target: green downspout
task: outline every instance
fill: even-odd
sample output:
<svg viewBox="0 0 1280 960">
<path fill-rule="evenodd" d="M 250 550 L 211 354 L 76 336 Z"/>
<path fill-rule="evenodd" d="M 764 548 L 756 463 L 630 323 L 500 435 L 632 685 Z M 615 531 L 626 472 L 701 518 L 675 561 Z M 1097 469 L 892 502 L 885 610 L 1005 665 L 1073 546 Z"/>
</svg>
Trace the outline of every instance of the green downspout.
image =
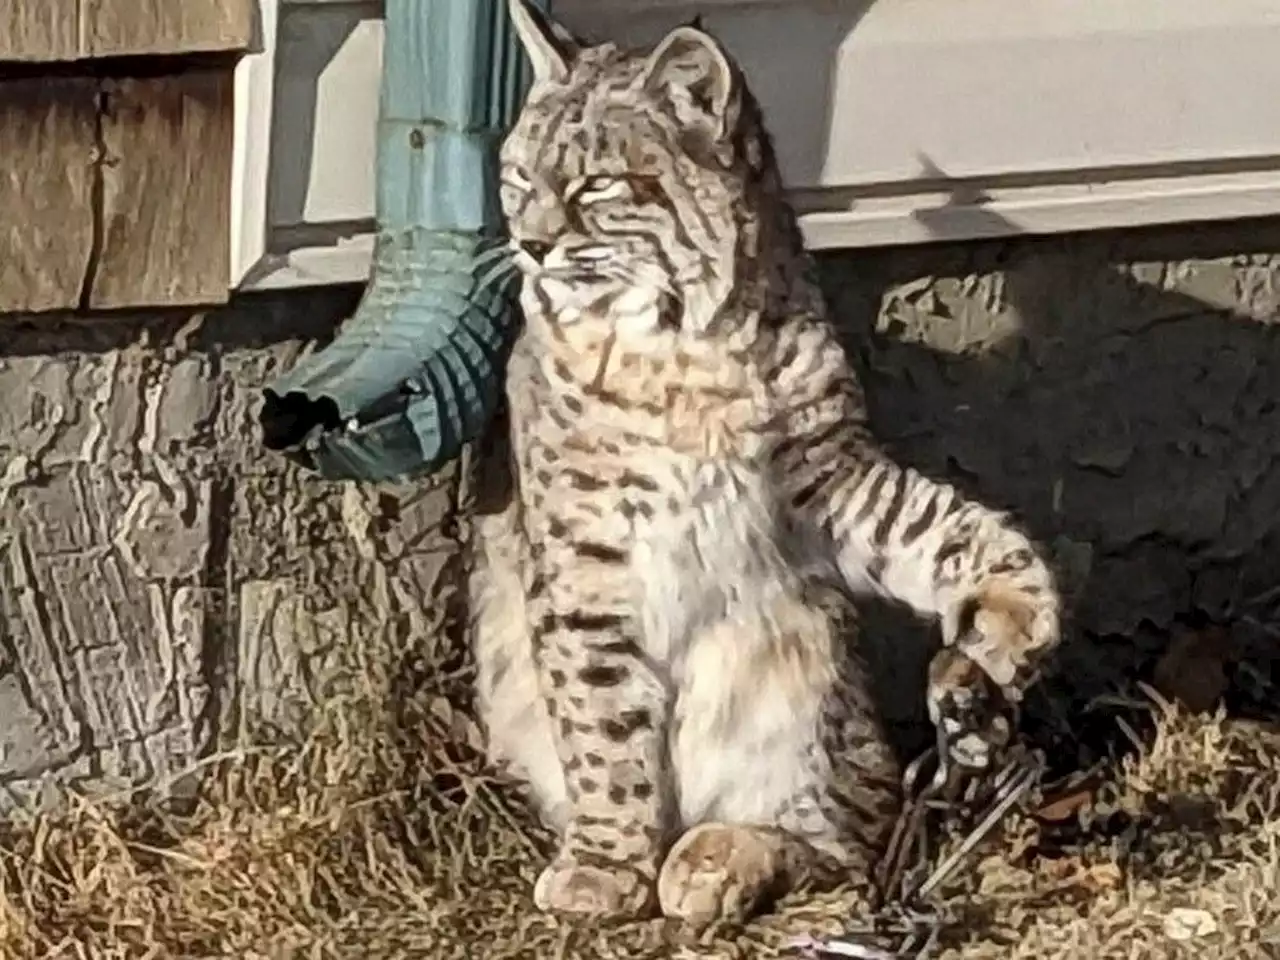
<svg viewBox="0 0 1280 960">
<path fill-rule="evenodd" d="M 260 420 L 266 447 L 283 452 L 329 478 L 380 481 L 407 478 L 439 468 L 484 431 L 501 397 L 501 372 L 516 323 L 515 278 L 507 256 L 498 199 L 497 148 L 514 119 L 526 89 L 526 62 L 502 0 L 386 0 L 385 40 L 378 123 L 376 212 L 378 228 L 371 278 L 358 309 L 329 344 L 268 385 Z"/>
</svg>

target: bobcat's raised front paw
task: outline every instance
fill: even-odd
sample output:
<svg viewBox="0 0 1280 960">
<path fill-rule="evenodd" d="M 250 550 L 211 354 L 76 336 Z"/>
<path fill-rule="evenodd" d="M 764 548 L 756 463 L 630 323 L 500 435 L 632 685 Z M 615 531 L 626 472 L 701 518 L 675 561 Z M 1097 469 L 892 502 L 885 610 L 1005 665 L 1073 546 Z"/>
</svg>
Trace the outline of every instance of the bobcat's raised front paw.
<svg viewBox="0 0 1280 960">
<path fill-rule="evenodd" d="M 950 625 L 952 633 L 946 640 L 980 667 L 1009 701 L 1017 701 L 1034 681 L 1039 664 L 1060 642 L 1059 602 L 1055 590 L 1037 585 L 1035 589 L 998 581 L 984 587 L 964 605 L 963 610 Z"/>
<path fill-rule="evenodd" d="M 926 700 L 930 718 L 946 743 L 947 759 L 974 772 L 991 769 L 999 753 L 1008 745 L 1013 730 L 1003 711 L 1007 704 L 1000 690 L 981 667 L 956 647 L 943 647 L 930 662 Z"/>
<path fill-rule="evenodd" d="M 783 839 L 778 832 L 747 826 L 704 822 L 686 832 L 670 851 L 659 875 L 658 894 L 664 916 L 681 920 L 700 928 L 719 920 L 741 921 L 747 918 L 767 896 L 785 892 L 782 888 L 789 880 Z"/>
<path fill-rule="evenodd" d="M 653 882 L 631 868 L 620 864 L 607 867 L 583 864 L 562 857 L 545 868 L 534 885 L 534 904 L 542 911 L 562 914 L 585 915 L 614 919 L 642 919 L 653 915 L 656 896 Z"/>
</svg>

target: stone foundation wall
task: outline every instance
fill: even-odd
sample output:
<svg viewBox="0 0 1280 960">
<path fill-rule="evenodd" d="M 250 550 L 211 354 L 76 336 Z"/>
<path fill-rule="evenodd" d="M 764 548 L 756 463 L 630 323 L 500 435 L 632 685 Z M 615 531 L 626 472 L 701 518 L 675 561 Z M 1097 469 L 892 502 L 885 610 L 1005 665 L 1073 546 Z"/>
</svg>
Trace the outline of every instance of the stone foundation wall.
<svg viewBox="0 0 1280 960">
<path fill-rule="evenodd" d="M 195 316 L 0 320 L 0 766 L 0 805 L 28 800 L 48 776 L 109 783 L 176 773 L 243 723 L 261 729 L 295 730 L 328 670 L 366 658 L 402 657 L 406 638 L 438 635 L 456 585 L 456 535 L 452 529 L 456 470 L 411 489 L 368 490 L 320 481 L 258 448 L 255 418 L 260 386 L 308 345 L 323 341 L 356 303 L 358 291 L 332 290 L 250 298 L 223 310 Z"/>
<path fill-rule="evenodd" d="M 358 291 L 328 290 L 246 298 L 211 314 L 148 317 L 0 318 L 0 805 L 26 801 L 50 778 L 113 782 L 173 773 L 242 724 L 296 729 L 329 666 L 382 658 L 381 669 L 412 672 L 413 650 L 438 638 L 458 596 L 457 470 L 409 487 L 366 490 L 322 482 L 259 450 L 254 426 L 258 387 L 306 346 L 322 341 L 355 304 Z M 1077 624 L 1089 633 L 1161 636 L 1175 618 L 1195 609 L 1217 615 L 1240 609 L 1277 581 L 1272 558 L 1280 526 L 1280 330 L 1280 223 L 1255 223 L 824 256 L 822 271 L 865 373 L 875 423 L 906 461 L 1020 513 L 1061 558 L 1078 595 Z"/>
<path fill-rule="evenodd" d="M 989 501 L 1017 510 L 1042 540 L 1057 540 L 1078 592 L 1077 623 L 1092 634 L 1129 634 L 1144 624 L 1162 628 L 1193 608 L 1215 616 L 1227 615 L 1277 581 L 1275 550 L 1280 524 L 1280 296 L 1280 222 L 1262 222 L 992 243 L 829 258 L 824 264 L 832 297 L 860 353 L 877 429 L 905 459 L 931 475 L 946 476 Z"/>
</svg>

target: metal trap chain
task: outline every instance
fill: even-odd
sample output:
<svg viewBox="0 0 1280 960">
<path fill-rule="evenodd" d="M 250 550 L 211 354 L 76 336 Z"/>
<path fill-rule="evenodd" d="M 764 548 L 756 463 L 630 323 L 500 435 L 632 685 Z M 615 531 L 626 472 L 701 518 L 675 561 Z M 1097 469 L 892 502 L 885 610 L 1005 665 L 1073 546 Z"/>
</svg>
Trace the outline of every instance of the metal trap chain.
<svg viewBox="0 0 1280 960">
<path fill-rule="evenodd" d="M 927 814 L 932 810 L 947 810 L 956 804 L 946 796 L 964 787 L 976 785 L 978 772 L 953 762 L 949 745 L 940 733 L 938 745 L 930 748 L 909 765 L 903 775 L 904 807 L 897 820 L 878 872 L 879 902 L 868 924 L 847 930 L 842 936 L 822 940 L 803 936 L 789 945 L 810 957 L 847 957 L 863 960 L 922 960 L 934 951 L 943 927 L 943 915 L 924 903 L 988 835 L 1040 779 L 1046 764 L 1042 752 L 1017 748 L 991 779 L 985 811 L 954 852 L 930 871 Z M 900 941 L 893 947 L 879 945 L 894 938 Z M 925 771 L 932 767 L 933 775 L 924 783 Z"/>
</svg>

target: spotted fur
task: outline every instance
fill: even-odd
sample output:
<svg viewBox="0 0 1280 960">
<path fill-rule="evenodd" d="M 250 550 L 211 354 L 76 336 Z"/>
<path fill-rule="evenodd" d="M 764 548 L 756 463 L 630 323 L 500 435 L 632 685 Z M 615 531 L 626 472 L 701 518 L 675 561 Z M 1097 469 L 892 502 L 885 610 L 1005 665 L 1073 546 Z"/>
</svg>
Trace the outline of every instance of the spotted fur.
<svg viewBox="0 0 1280 960">
<path fill-rule="evenodd" d="M 584 44 L 519 0 L 510 9 L 536 72 L 527 104 L 502 149 L 503 203 L 519 268 L 526 322 L 506 371 L 510 440 L 484 468 L 497 493 L 477 515 L 478 564 L 472 582 L 479 697 L 493 757 L 527 781 L 544 815 L 561 833 L 560 851 L 538 881 L 534 897 L 543 909 L 636 916 L 655 909 L 696 922 L 744 916 L 767 894 L 791 888 L 825 865 L 865 875 L 896 812 L 898 771 L 874 711 L 857 645 L 850 596 L 881 593 L 941 622 L 944 639 L 972 670 L 935 670 L 929 696 L 936 723 L 958 725 L 972 687 L 993 683 L 1016 698 L 1058 637 L 1059 600 L 1050 572 L 1029 540 L 1005 517 L 887 458 L 870 435 L 861 387 L 833 329 L 788 205 L 756 104 L 723 46 L 698 27 L 680 27 L 650 51 Z"/>
</svg>

